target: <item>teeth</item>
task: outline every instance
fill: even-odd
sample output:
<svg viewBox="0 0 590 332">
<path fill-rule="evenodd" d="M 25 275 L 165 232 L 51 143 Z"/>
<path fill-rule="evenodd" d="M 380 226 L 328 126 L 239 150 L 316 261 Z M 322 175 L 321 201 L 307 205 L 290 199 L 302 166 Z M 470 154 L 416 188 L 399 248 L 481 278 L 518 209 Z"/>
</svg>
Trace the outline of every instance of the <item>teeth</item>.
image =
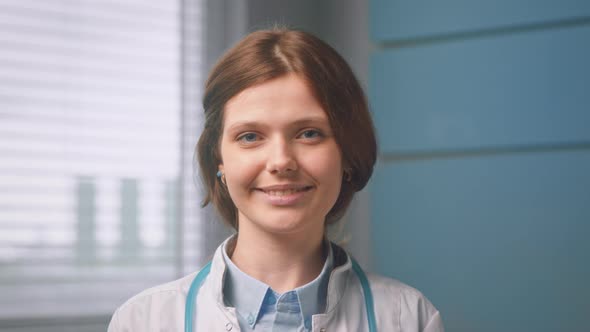
<svg viewBox="0 0 590 332">
<path fill-rule="evenodd" d="M 296 192 L 302 191 L 304 189 L 291 189 L 287 190 L 274 190 L 266 191 L 266 193 L 272 196 L 285 196 L 290 195 Z"/>
</svg>

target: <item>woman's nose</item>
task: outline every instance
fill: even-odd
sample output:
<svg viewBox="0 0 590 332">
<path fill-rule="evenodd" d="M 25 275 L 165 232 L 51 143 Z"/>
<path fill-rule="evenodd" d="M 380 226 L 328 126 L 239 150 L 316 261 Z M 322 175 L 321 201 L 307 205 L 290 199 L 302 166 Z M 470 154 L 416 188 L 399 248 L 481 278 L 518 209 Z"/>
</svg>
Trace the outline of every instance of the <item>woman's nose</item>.
<svg viewBox="0 0 590 332">
<path fill-rule="evenodd" d="M 272 143 L 269 150 L 266 168 L 268 172 L 276 174 L 284 174 L 296 171 L 298 167 L 297 162 L 295 156 L 293 152 L 293 147 L 284 140 L 282 139 L 278 139 Z"/>
</svg>

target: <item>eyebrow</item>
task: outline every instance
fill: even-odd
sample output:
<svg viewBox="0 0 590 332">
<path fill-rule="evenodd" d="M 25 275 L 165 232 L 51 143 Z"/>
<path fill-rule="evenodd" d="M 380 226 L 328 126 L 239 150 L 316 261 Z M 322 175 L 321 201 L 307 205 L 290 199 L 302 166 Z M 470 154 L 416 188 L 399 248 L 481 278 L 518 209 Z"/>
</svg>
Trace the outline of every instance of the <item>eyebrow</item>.
<svg viewBox="0 0 590 332">
<path fill-rule="evenodd" d="M 326 117 L 314 116 L 312 117 L 308 117 L 296 120 L 288 125 L 293 126 L 302 126 L 316 124 L 320 123 L 329 125 L 329 121 Z M 256 121 L 239 121 L 232 124 L 228 127 L 227 131 L 234 131 L 243 127 L 266 127 L 266 124 Z"/>
</svg>

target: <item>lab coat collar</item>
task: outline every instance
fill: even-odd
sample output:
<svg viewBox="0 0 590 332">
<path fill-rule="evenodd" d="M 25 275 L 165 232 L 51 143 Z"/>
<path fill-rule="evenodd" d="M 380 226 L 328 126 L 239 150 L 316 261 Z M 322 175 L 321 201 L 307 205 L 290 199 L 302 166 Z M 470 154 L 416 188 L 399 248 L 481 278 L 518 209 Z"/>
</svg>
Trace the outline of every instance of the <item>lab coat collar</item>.
<svg viewBox="0 0 590 332">
<path fill-rule="evenodd" d="M 326 309 L 326 314 L 330 313 L 336 309 L 343 295 L 350 272 L 351 274 L 352 264 L 350 258 L 344 249 L 333 243 L 331 243 L 334 262 L 334 268 L 330 275 L 328 286 Z"/>
</svg>

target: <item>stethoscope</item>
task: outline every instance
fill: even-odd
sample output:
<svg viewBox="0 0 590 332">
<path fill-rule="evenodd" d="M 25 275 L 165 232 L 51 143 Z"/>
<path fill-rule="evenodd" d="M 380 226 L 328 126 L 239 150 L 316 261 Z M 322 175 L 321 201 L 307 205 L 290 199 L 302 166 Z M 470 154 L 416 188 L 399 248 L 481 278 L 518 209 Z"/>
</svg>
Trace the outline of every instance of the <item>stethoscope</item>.
<svg viewBox="0 0 590 332">
<path fill-rule="evenodd" d="M 210 271 L 211 267 L 211 262 L 210 262 L 200 270 L 192 282 L 188 293 L 185 305 L 185 332 L 192 332 L 194 319 L 193 318 L 194 308 L 196 301 L 196 297 L 200 288 Z M 367 277 L 362 269 L 355 260 L 351 256 L 352 267 L 360 281 L 364 297 L 367 316 L 368 320 L 369 332 L 377 332 L 375 316 L 373 304 L 373 298 Z"/>
</svg>

